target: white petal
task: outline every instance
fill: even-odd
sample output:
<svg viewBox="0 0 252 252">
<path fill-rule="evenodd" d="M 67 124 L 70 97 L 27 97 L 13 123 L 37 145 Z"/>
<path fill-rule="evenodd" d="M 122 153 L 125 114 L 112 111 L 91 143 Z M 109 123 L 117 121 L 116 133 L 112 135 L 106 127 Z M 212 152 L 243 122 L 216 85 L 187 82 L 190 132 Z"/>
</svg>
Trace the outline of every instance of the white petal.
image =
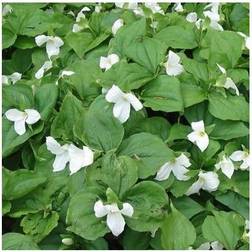
<svg viewBox="0 0 252 252">
<path fill-rule="evenodd" d="M 100 62 L 99 65 L 101 69 L 107 69 L 108 68 L 110 64 L 108 58 L 106 57 L 101 56 L 100 58 Z"/>
<path fill-rule="evenodd" d="M 8 84 L 8 76 L 4 75 L 2 75 L 2 84 Z"/>
<path fill-rule="evenodd" d="M 127 100 L 128 100 L 135 110 L 136 111 L 138 111 L 142 109 L 143 107 L 142 103 L 141 103 L 137 97 L 133 94 L 131 93 L 127 93 L 126 96 Z"/>
<path fill-rule="evenodd" d="M 2 12 L 2 16 L 5 16 L 13 11 L 12 7 L 8 4 L 7 4 L 3 6 Z"/>
<path fill-rule="evenodd" d="M 226 80 L 224 87 L 227 89 L 231 88 L 235 90 L 237 96 L 238 95 L 239 97 L 239 91 L 237 87 L 231 78 L 227 77 Z"/>
<path fill-rule="evenodd" d="M 168 59 L 169 64 L 173 65 L 179 63 L 180 61 L 180 56 L 179 56 L 171 50 L 169 50 Z"/>
<path fill-rule="evenodd" d="M 60 47 L 64 45 L 64 44 L 63 40 L 59 37 L 57 37 L 57 36 L 53 38 L 54 42 L 56 46 L 56 47 Z"/>
<path fill-rule="evenodd" d="M 131 204 L 127 203 L 123 203 L 123 207 L 121 211 L 122 214 L 128 216 L 128 217 L 132 217 L 134 212 L 134 210 Z"/>
<path fill-rule="evenodd" d="M 197 140 L 196 139 L 196 144 L 201 151 L 202 152 L 207 149 L 207 148 L 209 144 L 209 138 L 207 134 L 205 132 L 203 136 L 199 136 Z"/>
<path fill-rule="evenodd" d="M 224 74 L 226 74 L 226 72 L 225 68 L 221 66 L 217 63 L 216 63 L 220 71 Z"/>
<path fill-rule="evenodd" d="M 211 21 L 210 23 L 210 27 L 218 31 L 223 31 L 223 27 L 217 22 L 215 21 Z"/>
<path fill-rule="evenodd" d="M 128 119 L 130 115 L 130 103 L 127 101 L 122 100 L 117 102 L 116 102 L 113 108 L 113 113 L 114 117 L 115 117 L 122 123 L 126 122 Z"/>
<path fill-rule="evenodd" d="M 14 84 L 19 80 L 21 79 L 22 75 L 21 73 L 16 72 L 12 74 L 9 76 L 9 77 L 13 84 Z"/>
<path fill-rule="evenodd" d="M 187 167 L 191 166 L 191 164 L 187 156 L 182 153 L 179 157 L 176 158 L 176 162 L 180 165 Z"/>
<path fill-rule="evenodd" d="M 61 146 L 53 137 L 49 136 L 50 137 L 46 137 L 46 142 L 47 150 L 48 150 L 52 153 L 56 155 L 59 155 L 65 152 L 67 150 L 64 150 Z"/>
<path fill-rule="evenodd" d="M 243 151 L 237 151 L 233 152 L 230 156 L 230 158 L 234 161 L 242 161 L 243 160 L 245 156 L 245 152 Z"/>
<path fill-rule="evenodd" d="M 40 36 L 35 37 L 35 41 L 38 46 L 40 47 L 41 46 L 48 41 L 48 36 L 42 35 L 38 35 Z"/>
<path fill-rule="evenodd" d="M 194 23 L 197 21 L 197 13 L 196 12 L 192 12 L 190 13 L 186 16 L 186 20 L 189 22 Z"/>
<path fill-rule="evenodd" d="M 204 183 L 202 187 L 202 189 L 203 189 L 210 192 L 215 191 L 216 191 L 218 187 L 220 182 L 218 178 L 218 175 L 214 172 L 206 172 L 204 173 L 200 173 L 199 176 L 200 178 L 204 179 Z"/>
<path fill-rule="evenodd" d="M 204 11 L 203 14 L 204 16 L 209 18 L 211 21 L 212 22 L 218 23 L 216 22 L 220 21 L 220 17 L 218 13 L 217 12 L 209 11 Z"/>
<path fill-rule="evenodd" d="M 203 20 L 202 19 L 198 19 L 195 23 L 195 24 L 198 30 L 199 28 L 200 30 L 201 25 Z"/>
<path fill-rule="evenodd" d="M 224 174 L 230 179 L 232 177 L 234 170 L 234 166 L 231 160 L 227 157 L 227 159 L 224 155 L 222 159 L 222 160 L 214 166 L 218 169 L 221 169 L 223 173 Z"/>
<path fill-rule="evenodd" d="M 69 156 L 67 152 L 67 151 L 63 152 L 62 154 L 56 155 L 53 165 L 53 172 L 63 171 L 66 166 L 67 162 L 69 162 Z"/>
<path fill-rule="evenodd" d="M 100 200 L 99 200 L 95 203 L 94 208 L 95 216 L 98 218 L 106 216 L 108 213 L 108 211 L 106 207 L 104 206 L 102 201 Z"/>
<path fill-rule="evenodd" d="M 60 51 L 59 48 L 65 43 L 58 37 L 52 37 L 47 41 L 46 45 L 46 49 L 49 59 L 53 56 L 58 55 Z"/>
<path fill-rule="evenodd" d="M 118 19 L 113 23 L 112 27 L 112 31 L 113 35 L 115 35 L 119 29 L 123 26 L 123 20 L 122 19 Z"/>
<path fill-rule="evenodd" d="M 83 14 L 81 10 L 77 15 L 76 20 L 76 22 L 80 22 L 82 20 L 80 19 L 85 19 L 86 18 L 84 12 Z"/>
<path fill-rule="evenodd" d="M 176 3 L 175 6 L 175 11 L 178 12 L 183 12 L 184 10 L 182 5 L 180 4 L 182 3 Z"/>
<path fill-rule="evenodd" d="M 115 2 L 115 6 L 119 8 L 123 8 L 123 7 L 125 3 L 123 2 Z"/>
<path fill-rule="evenodd" d="M 193 131 L 194 132 L 189 133 L 187 136 L 188 140 L 192 142 L 192 143 L 196 143 L 196 142 L 198 138 L 198 133 Z"/>
<path fill-rule="evenodd" d="M 18 135 L 22 135 L 26 132 L 25 123 L 25 119 L 20 119 L 22 120 L 15 121 L 14 124 L 14 128 L 16 132 Z"/>
<path fill-rule="evenodd" d="M 86 7 L 84 7 L 80 10 L 83 12 L 85 11 L 88 12 L 92 10 L 90 8 L 85 6 Z"/>
<path fill-rule="evenodd" d="M 113 234 L 115 236 L 119 236 L 124 230 L 125 222 L 123 217 L 121 213 L 119 212 L 114 212 L 112 213 L 108 213 L 107 218 L 107 224 L 109 228 Z"/>
<path fill-rule="evenodd" d="M 192 121 L 191 126 L 194 131 L 204 132 L 205 131 L 204 122 L 203 120 L 197 122 L 193 122 Z"/>
<path fill-rule="evenodd" d="M 63 78 L 65 76 L 70 76 L 74 74 L 75 74 L 75 72 L 66 70 L 63 70 L 60 75 L 60 78 Z"/>
<path fill-rule="evenodd" d="M 197 181 L 192 184 L 190 188 L 189 188 L 185 194 L 186 196 L 187 194 L 187 196 L 192 194 L 199 193 L 199 192 L 203 185 L 203 181 L 200 179 L 197 180 Z"/>
<path fill-rule="evenodd" d="M 181 74 L 184 70 L 183 66 L 180 64 L 176 64 L 178 65 L 174 65 L 166 67 L 166 71 L 167 75 L 172 76 L 176 76 Z"/>
<path fill-rule="evenodd" d="M 243 159 L 243 163 L 240 165 L 240 169 L 243 170 L 245 170 L 249 168 L 251 164 L 251 162 L 250 155 L 249 155 Z"/>
<path fill-rule="evenodd" d="M 27 115 L 23 112 L 17 109 L 9 109 L 9 110 L 5 112 L 5 115 L 8 120 L 13 121 L 25 120 L 26 116 Z"/>
<path fill-rule="evenodd" d="M 202 244 L 196 249 L 199 250 L 210 250 L 210 243 L 208 242 L 206 242 Z"/>
<path fill-rule="evenodd" d="M 45 72 L 52 68 L 52 62 L 50 61 L 45 61 L 45 62 L 42 66 L 35 74 L 35 78 L 40 79 L 43 77 Z"/>
<path fill-rule="evenodd" d="M 172 170 L 174 175 L 177 179 L 181 181 L 185 181 L 189 179 L 190 179 L 190 177 L 186 175 L 185 175 L 189 170 L 184 167 L 183 165 L 175 164 Z"/>
<path fill-rule="evenodd" d="M 218 241 L 213 241 L 212 243 L 211 241 L 211 246 L 213 250 L 223 250 L 224 246 Z"/>
<path fill-rule="evenodd" d="M 115 54 L 112 54 L 108 55 L 108 58 L 111 64 L 111 66 L 119 62 L 119 56 Z"/>
<path fill-rule="evenodd" d="M 105 97 L 105 98 L 108 102 L 115 103 L 121 100 L 124 96 L 125 95 L 119 87 L 115 85 L 113 85 L 108 91 Z"/>
<path fill-rule="evenodd" d="M 26 114 L 27 112 L 27 116 L 26 120 L 25 120 L 27 124 L 33 124 L 40 120 L 41 118 L 40 113 L 37 111 L 33 109 L 25 109 Z"/>
<path fill-rule="evenodd" d="M 172 168 L 170 164 L 171 163 L 165 163 L 159 170 L 156 175 L 155 180 L 162 181 L 168 179 L 172 170 Z"/>
<path fill-rule="evenodd" d="M 82 27 L 79 25 L 78 24 L 74 24 L 72 30 L 72 32 L 76 33 L 82 30 Z"/>
</svg>

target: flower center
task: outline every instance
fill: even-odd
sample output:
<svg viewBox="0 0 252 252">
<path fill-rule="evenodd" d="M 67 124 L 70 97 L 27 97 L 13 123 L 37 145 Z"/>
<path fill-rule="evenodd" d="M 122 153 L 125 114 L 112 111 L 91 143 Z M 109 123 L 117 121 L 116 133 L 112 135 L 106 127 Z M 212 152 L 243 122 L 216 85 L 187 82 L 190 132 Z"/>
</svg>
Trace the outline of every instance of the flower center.
<svg viewBox="0 0 252 252">
<path fill-rule="evenodd" d="M 204 130 L 203 132 L 202 130 L 200 133 L 199 131 L 199 136 L 203 137 L 205 134 Z"/>
</svg>

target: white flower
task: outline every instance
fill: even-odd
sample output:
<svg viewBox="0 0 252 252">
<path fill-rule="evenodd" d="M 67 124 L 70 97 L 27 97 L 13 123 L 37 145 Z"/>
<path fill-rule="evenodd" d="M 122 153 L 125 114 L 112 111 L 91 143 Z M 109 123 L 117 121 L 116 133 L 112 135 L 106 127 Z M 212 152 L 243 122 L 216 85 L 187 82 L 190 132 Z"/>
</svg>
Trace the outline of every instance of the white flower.
<svg viewBox="0 0 252 252">
<path fill-rule="evenodd" d="M 46 142 L 47 148 L 51 153 L 56 155 L 56 157 L 53 164 L 53 172 L 55 172 L 62 171 L 66 166 L 69 161 L 70 176 L 78 171 L 83 167 L 91 165 L 93 162 L 94 155 L 91 149 L 84 145 L 82 149 L 81 149 L 77 147 L 73 144 L 65 144 L 62 146 L 52 137 L 48 136 L 50 137 L 46 137 Z"/>
<path fill-rule="evenodd" d="M 60 73 L 59 78 L 63 78 L 65 76 L 70 76 L 74 74 L 75 74 L 75 72 L 66 70 L 64 70 Z"/>
<path fill-rule="evenodd" d="M 198 250 L 210 250 L 212 247 L 212 250 L 223 250 L 224 246 L 218 241 L 214 241 L 212 242 L 206 242 L 200 245 L 197 249 Z"/>
<path fill-rule="evenodd" d="M 102 7 L 101 3 L 97 3 L 99 4 L 95 6 L 95 11 L 96 13 L 100 13 L 102 9 Z"/>
<path fill-rule="evenodd" d="M 191 185 L 191 186 L 187 191 L 185 194 L 187 195 L 187 196 L 192 194 L 199 193 L 200 189 L 201 189 L 205 190 L 209 192 L 216 191 L 218 187 L 220 182 L 216 173 L 211 171 L 209 172 L 204 172 L 200 171 L 199 175 L 199 179 Z"/>
<path fill-rule="evenodd" d="M 223 173 L 224 174 L 225 174 L 230 180 L 234 172 L 234 168 L 235 170 L 233 163 L 229 157 L 227 157 L 224 155 L 220 161 L 216 164 L 215 165 L 215 166 L 218 171 L 220 168 Z"/>
<path fill-rule="evenodd" d="M 202 153 L 205 149 L 206 149 L 209 143 L 209 138 L 205 131 L 204 123 L 202 120 L 197 122 L 193 122 L 192 121 L 191 126 L 193 130 L 194 131 L 187 135 L 187 137 L 189 140 L 190 141 L 198 146 Z"/>
<path fill-rule="evenodd" d="M 163 65 L 165 66 L 167 75 L 172 76 L 176 76 L 181 74 L 184 70 L 183 66 L 178 62 L 180 62 L 180 58 L 177 54 L 170 50 L 168 55 L 168 59 L 166 63 Z"/>
<path fill-rule="evenodd" d="M 197 13 L 195 12 L 191 12 L 187 14 L 189 15 L 186 16 L 186 20 L 191 23 L 195 23 L 197 20 Z"/>
<path fill-rule="evenodd" d="M 84 7 L 84 9 L 83 7 L 77 15 L 76 18 L 76 22 L 80 22 L 82 20 L 80 19 L 85 19 L 86 18 L 84 13 L 82 13 L 86 11 L 87 12 L 91 11 L 90 10 L 90 8 L 86 7 Z"/>
<path fill-rule="evenodd" d="M 34 124 L 41 119 L 39 112 L 33 109 L 25 109 L 24 112 L 17 109 L 10 109 L 4 113 L 7 119 L 14 122 L 14 129 L 18 135 L 23 135 L 26 131 L 25 123 L 29 124 L 30 125 Z"/>
<path fill-rule="evenodd" d="M 249 37 L 245 34 L 241 32 L 236 32 L 245 39 L 245 45 L 247 49 L 250 49 L 251 45 L 251 38 Z"/>
<path fill-rule="evenodd" d="M 144 15 L 144 14 L 143 10 L 139 7 L 137 2 L 131 2 L 127 3 L 121 2 L 117 2 L 115 3 L 116 7 L 121 8 L 125 8 L 131 10 L 137 15 L 145 16 Z"/>
<path fill-rule="evenodd" d="M 222 26 L 218 23 L 220 20 L 220 16 L 218 12 L 219 12 L 219 3 L 212 3 L 208 5 L 203 9 L 208 9 L 210 6 L 211 10 L 203 11 L 204 16 L 209 18 L 210 20 L 210 27 L 216 30 L 223 31 L 223 30 Z"/>
<path fill-rule="evenodd" d="M 53 56 L 58 55 L 60 51 L 60 47 L 63 46 L 64 43 L 61 38 L 57 37 L 58 36 L 53 37 L 53 36 L 40 35 L 34 38 L 36 43 L 39 47 L 46 43 L 46 49 L 49 59 Z"/>
<path fill-rule="evenodd" d="M 181 154 L 181 155 L 173 160 L 166 163 L 159 169 L 155 178 L 156 180 L 161 181 L 168 179 L 171 172 L 173 172 L 174 176 L 179 180 L 183 180 L 184 181 L 189 179 L 191 178 L 185 175 L 189 170 L 185 168 L 191 166 L 191 164 L 188 158 L 183 154 Z"/>
<path fill-rule="evenodd" d="M 182 5 L 179 1 L 178 3 L 175 3 L 174 8 L 175 11 L 178 12 L 183 12 L 184 10 Z"/>
<path fill-rule="evenodd" d="M 22 74 L 17 72 L 15 72 L 10 75 L 6 75 L 8 76 L 4 75 L 2 77 L 2 83 L 4 84 L 8 84 L 9 80 L 14 84 L 19 80 L 22 78 Z"/>
<path fill-rule="evenodd" d="M 83 27 L 77 24 L 74 24 L 72 30 L 72 32 L 76 33 L 82 30 L 83 28 Z"/>
<path fill-rule="evenodd" d="M 158 3 L 152 2 L 149 2 L 145 3 L 145 6 L 151 10 L 153 14 L 157 13 L 164 14 L 164 12 Z"/>
<path fill-rule="evenodd" d="M 238 150 L 240 151 L 236 151 L 231 154 L 230 159 L 232 159 L 234 161 L 242 161 L 242 165 L 241 163 L 240 168 L 241 170 L 245 170 L 249 169 L 251 163 L 251 159 L 250 154 L 246 151 L 242 151 Z"/>
<path fill-rule="evenodd" d="M 123 25 L 124 24 L 122 19 L 118 19 L 113 23 L 112 28 L 112 32 L 114 36 L 117 32 Z"/>
<path fill-rule="evenodd" d="M 111 103 L 115 103 L 113 109 L 113 113 L 114 117 L 118 118 L 121 123 L 123 123 L 127 121 L 130 115 L 130 106 L 132 105 L 136 112 L 143 108 L 143 105 L 133 93 L 124 93 L 118 86 L 114 85 L 108 90 L 108 91 L 105 97 L 106 100 Z"/>
<path fill-rule="evenodd" d="M 132 217 L 134 212 L 134 210 L 132 206 L 128 203 L 123 203 L 123 207 L 120 211 L 117 204 L 115 203 L 106 205 L 105 206 L 101 200 L 99 200 L 95 203 L 94 208 L 95 215 L 98 219 L 99 218 L 106 216 L 107 216 L 106 222 L 108 227 L 111 231 L 114 236 L 118 236 L 124 231 L 125 221 L 122 215 L 129 216 L 127 217 Z"/>
<path fill-rule="evenodd" d="M 224 68 L 218 64 L 217 65 L 220 70 L 226 77 L 225 83 L 223 87 L 226 89 L 229 89 L 230 88 L 235 90 L 237 96 L 238 95 L 239 97 L 239 91 L 233 80 L 229 77 L 227 77 L 227 76 L 225 68 Z"/>
<path fill-rule="evenodd" d="M 159 23 L 157 21 L 153 21 L 153 19 L 150 25 L 150 27 L 154 29 L 155 31 L 157 28 Z"/>
<path fill-rule="evenodd" d="M 35 78 L 37 79 L 41 79 L 44 75 L 45 72 L 52 68 L 52 62 L 50 61 L 46 61 L 42 66 L 35 74 Z"/>
<path fill-rule="evenodd" d="M 63 244 L 69 246 L 73 245 L 73 239 L 71 238 L 63 238 L 62 241 Z"/>
<path fill-rule="evenodd" d="M 198 30 L 199 28 L 200 30 L 203 20 L 199 18 L 195 23 L 195 24 Z"/>
<path fill-rule="evenodd" d="M 7 4 L 3 6 L 2 11 L 2 15 L 3 17 L 7 15 L 13 11 L 13 8 L 8 4 Z"/>
<path fill-rule="evenodd" d="M 114 54 L 111 54 L 106 57 L 103 57 L 103 55 L 100 59 L 100 67 L 101 69 L 105 69 L 106 72 L 109 69 L 115 64 L 119 62 L 119 58 L 118 55 Z"/>
</svg>

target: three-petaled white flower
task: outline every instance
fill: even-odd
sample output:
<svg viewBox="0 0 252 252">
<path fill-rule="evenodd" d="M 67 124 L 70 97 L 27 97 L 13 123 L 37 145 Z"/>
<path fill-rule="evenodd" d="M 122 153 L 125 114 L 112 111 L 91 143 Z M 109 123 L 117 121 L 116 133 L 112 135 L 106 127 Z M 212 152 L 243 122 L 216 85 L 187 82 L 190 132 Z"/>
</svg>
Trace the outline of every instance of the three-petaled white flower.
<svg viewBox="0 0 252 252">
<path fill-rule="evenodd" d="M 199 193 L 200 189 L 201 189 L 205 190 L 209 192 L 216 191 L 219 185 L 220 181 L 219 181 L 217 173 L 211 171 L 209 172 L 204 172 L 200 171 L 200 172 L 198 175 L 199 179 L 191 185 L 191 186 L 187 191 L 185 194 L 188 195 Z"/>
<path fill-rule="evenodd" d="M 52 154 L 56 155 L 56 157 L 53 164 L 53 172 L 55 172 L 62 171 L 66 166 L 69 161 L 70 176 L 78 171 L 83 167 L 91 165 L 93 163 L 94 155 L 92 151 L 89 147 L 85 146 L 81 149 L 77 147 L 73 144 L 65 144 L 62 146 L 52 137 L 48 136 L 50 137 L 46 137 L 46 144 L 47 148 Z"/>
<path fill-rule="evenodd" d="M 214 241 L 210 242 L 206 242 L 200 245 L 197 249 L 198 250 L 210 250 L 211 247 L 213 251 L 214 250 L 223 250 L 224 246 L 218 241 Z"/>
<path fill-rule="evenodd" d="M 179 1 L 178 3 L 175 3 L 174 8 L 175 11 L 178 12 L 183 12 L 184 10 L 182 5 Z"/>
<path fill-rule="evenodd" d="M 169 178 L 171 172 L 173 172 L 174 176 L 179 180 L 185 181 L 191 178 L 190 177 L 184 174 L 186 174 L 189 170 L 185 168 L 191 166 L 191 164 L 188 158 L 183 154 L 181 154 L 181 155 L 173 160 L 166 163 L 159 169 L 155 178 L 156 180 L 161 181 L 165 180 Z"/>
<path fill-rule="evenodd" d="M 106 205 L 105 206 L 101 200 L 99 200 L 95 203 L 94 208 L 95 215 L 98 219 L 99 218 L 106 216 L 107 216 L 106 222 L 109 229 L 110 229 L 114 236 L 118 236 L 124 231 L 125 221 L 122 215 L 129 216 L 127 217 L 132 217 L 134 212 L 134 210 L 132 206 L 128 203 L 123 203 L 123 208 L 120 210 L 118 207 L 117 203 L 115 203 Z"/>
<path fill-rule="evenodd" d="M 124 25 L 123 19 L 118 19 L 113 23 L 112 28 L 112 32 L 114 36 L 120 28 Z"/>
<path fill-rule="evenodd" d="M 25 109 L 24 112 L 17 109 L 10 109 L 4 113 L 7 119 L 14 122 L 14 129 L 18 135 L 23 135 L 26 131 L 25 123 L 26 125 L 26 123 L 30 125 L 34 124 L 41 119 L 41 117 L 39 112 L 33 109 Z"/>
<path fill-rule="evenodd" d="M 208 10 L 203 12 L 204 16 L 209 18 L 210 20 L 210 27 L 216 30 L 223 31 L 223 30 L 222 26 L 218 23 L 220 20 L 220 16 L 218 12 L 219 12 L 219 3 L 215 3 L 217 2 L 213 3 L 212 3 L 206 6 L 204 9 L 208 9 L 211 8 L 211 10 Z"/>
<path fill-rule="evenodd" d="M 44 76 L 45 72 L 52 68 L 52 61 L 45 61 L 45 62 L 41 67 L 35 74 L 35 78 L 38 79 L 40 79 Z"/>
<path fill-rule="evenodd" d="M 208 146 L 209 142 L 209 138 L 206 132 L 205 131 L 204 123 L 202 119 L 201 121 L 196 122 L 192 122 L 191 125 L 191 126 L 193 130 L 194 131 L 187 135 L 188 140 L 197 145 L 198 147 L 201 151 L 202 153 Z"/>
<path fill-rule="evenodd" d="M 234 166 L 234 165 L 230 158 L 225 156 L 225 154 L 220 161 L 216 164 L 215 165 L 215 166 L 217 170 L 221 169 L 222 173 L 226 175 L 230 180 L 233 174 L 235 169 Z"/>
<path fill-rule="evenodd" d="M 3 75 L 2 78 L 2 82 L 3 84 L 7 84 L 9 83 L 9 79 L 11 83 L 14 84 L 22 78 L 22 74 L 17 72 L 15 72 L 10 75 Z"/>
<path fill-rule="evenodd" d="M 229 77 L 227 77 L 227 74 L 225 68 L 221 66 L 218 63 L 217 65 L 220 70 L 225 76 L 226 77 L 225 82 L 223 87 L 226 89 L 229 89 L 230 88 L 235 90 L 237 96 L 238 95 L 239 97 L 239 91 L 233 80 Z"/>
<path fill-rule="evenodd" d="M 53 36 L 40 35 L 34 38 L 36 43 L 39 47 L 46 43 L 46 51 L 48 55 L 49 59 L 53 56 L 54 56 L 58 55 L 60 51 L 60 47 L 64 45 L 64 43 L 61 38 L 60 38 L 56 36 L 55 37 Z"/>
<path fill-rule="evenodd" d="M 119 56 L 116 54 L 111 54 L 106 57 L 101 56 L 100 59 L 100 63 L 99 65 L 101 69 L 105 69 L 106 72 L 109 69 L 115 64 L 119 62 Z"/>
<path fill-rule="evenodd" d="M 113 103 L 114 103 L 113 112 L 114 117 L 118 118 L 121 123 L 123 123 L 127 121 L 130 115 L 130 110 L 131 104 L 135 110 L 136 111 L 140 111 L 143 107 L 143 105 L 133 93 L 124 93 L 118 86 L 114 85 L 107 91 L 105 98 L 108 102 Z"/>
<path fill-rule="evenodd" d="M 145 7 L 151 10 L 153 14 L 157 13 L 162 14 L 164 14 L 164 12 L 158 3 L 152 2 L 146 2 L 145 5 Z"/>
<path fill-rule="evenodd" d="M 242 165 L 241 163 L 240 168 L 241 170 L 245 170 L 249 169 L 251 163 L 251 159 L 250 154 L 246 151 L 241 151 L 239 150 L 234 152 L 230 155 L 230 159 L 231 159 L 236 162 L 241 161 L 242 161 Z"/>
<path fill-rule="evenodd" d="M 177 54 L 170 50 L 168 54 L 168 59 L 166 63 L 164 63 L 164 67 L 165 65 L 167 75 L 172 76 L 176 76 L 181 74 L 184 70 L 183 66 L 178 62 L 180 62 L 180 58 Z"/>
</svg>

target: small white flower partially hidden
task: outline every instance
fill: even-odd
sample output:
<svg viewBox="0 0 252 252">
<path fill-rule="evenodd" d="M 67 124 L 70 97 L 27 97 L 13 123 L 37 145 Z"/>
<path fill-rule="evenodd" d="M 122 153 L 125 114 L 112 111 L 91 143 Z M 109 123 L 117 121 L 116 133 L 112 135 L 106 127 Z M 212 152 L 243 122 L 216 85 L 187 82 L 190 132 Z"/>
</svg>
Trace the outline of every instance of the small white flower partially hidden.
<svg viewBox="0 0 252 252">
<path fill-rule="evenodd" d="M 10 75 L 3 75 L 2 78 L 2 84 L 7 84 L 9 83 L 9 79 L 11 83 L 14 84 L 22 78 L 22 74 L 17 72 L 15 72 Z"/>
<path fill-rule="evenodd" d="M 124 24 L 122 19 L 118 19 L 113 23 L 112 28 L 112 32 L 114 36 L 115 36 L 115 35 L 117 32 Z"/>
<path fill-rule="evenodd" d="M 39 70 L 35 73 L 35 77 L 36 79 L 40 79 L 44 76 L 45 72 L 52 68 L 52 62 L 50 61 L 46 61 Z"/>
<path fill-rule="evenodd" d="M 179 1 L 178 3 L 175 3 L 174 8 L 175 11 L 178 12 L 183 12 L 184 10 L 182 5 Z"/>
<path fill-rule="evenodd" d="M 62 241 L 63 244 L 67 246 L 69 246 L 73 245 L 73 239 L 71 238 L 63 238 Z"/>
<path fill-rule="evenodd" d="M 209 142 L 209 138 L 206 132 L 205 131 L 204 123 L 202 119 L 201 121 L 196 122 L 192 122 L 191 125 L 191 126 L 193 130 L 194 131 L 187 135 L 188 140 L 197 145 L 201 151 L 202 153 L 208 146 Z"/>
<path fill-rule="evenodd" d="M 178 62 L 180 62 L 180 58 L 177 54 L 170 50 L 168 54 L 168 59 L 166 63 L 164 63 L 164 67 L 165 65 L 167 75 L 172 76 L 176 76 L 181 74 L 184 70 L 183 66 Z"/>
<path fill-rule="evenodd" d="M 7 4 L 3 6 L 2 11 L 2 15 L 3 17 L 7 15 L 13 11 L 13 8 L 8 4 Z"/>
<path fill-rule="evenodd" d="M 251 159 L 250 154 L 246 151 L 239 151 L 241 150 L 233 152 L 230 156 L 230 160 L 231 159 L 236 162 L 241 161 L 242 161 L 242 165 L 241 163 L 240 168 L 242 170 L 248 170 L 251 164 Z"/>
<path fill-rule="evenodd" d="M 230 180 L 233 174 L 235 169 L 233 163 L 229 157 L 227 157 L 224 155 L 220 161 L 216 164 L 215 165 L 215 166 L 217 170 L 221 169 L 222 173 L 226 175 Z"/>
<path fill-rule="evenodd" d="M 80 22 L 82 20 L 80 19 L 85 19 L 86 18 L 84 12 L 88 12 L 91 11 L 89 7 L 84 7 L 84 9 L 83 7 L 77 15 L 76 18 L 76 22 Z"/>
<path fill-rule="evenodd" d="M 220 182 L 216 173 L 211 171 L 209 172 L 204 172 L 200 171 L 199 175 L 199 179 L 191 185 L 191 186 L 187 191 L 185 194 L 187 195 L 187 196 L 192 194 L 199 193 L 200 189 L 201 189 L 205 190 L 209 192 L 216 191 L 218 187 Z"/>
<path fill-rule="evenodd" d="M 9 110 L 5 112 L 5 115 L 8 120 L 14 122 L 14 129 L 18 135 L 22 135 L 25 134 L 26 130 L 25 124 L 29 124 L 30 125 L 34 124 L 41 119 L 40 113 L 37 111 L 33 109 L 25 109 L 24 112 L 17 109 L 9 109 Z"/>
<path fill-rule="evenodd" d="M 76 33 L 82 30 L 83 28 L 83 27 L 77 24 L 74 24 L 72 30 L 72 32 Z"/>
<path fill-rule="evenodd" d="M 132 206 L 128 203 L 123 203 L 123 207 L 120 211 L 117 204 L 115 203 L 106 205 L 105 206 L 101 200 L 99 200 L 95 203 L 94 208 L 95 215 L 98 219 L 99 218 L 106 216 L 107 216 L 106 222 L 108 227 L 111 231 L 114 236 L 119 236 L 124 230 L 125 225 L 125 221 L 122 215 L 129 216 L 127 217 L 132 217 L 134 212 L 134 210 Z"/>
<path fill-rule="evenodd" d="M 218 63 L 217 65 L 220 70 L 226 77 L 225 83 L 223 87 L 226 89 L 229 89 L 230 88 L 235 90 L 237 96 L 239 96 L 239 91 L 233 80 L 229 77 L 227 77 L 227 74 L 225 68 L 221 66 Z"/>
<path fill-rule="evenodd" d="M 101 3 L 99 3 L 95 6 L 95 10 L 93 10 L 97 13 L 100 13 L 102 9 L 102 7 Z"/>
<path fill-rule="evenodd" d="M 151 10 L 153 14 L 158 13 L 164 15 L 164 12 L 158 3 L 152 2 L 146 2 L 145 5 L 145 7 Z"/>
<path fill-rule="evenodd" d="M 188 158 L 183 154 L 181 154 L 181 155 L 173 160 L 166 163 L 159 169 L 155 178 L 156 180 L 161 181 L 165 180 L 169 178 L 171 172 L 173 172 L 174 176 L 179 180 L 185 181 L 189 179 L 190 179 L 190 177 L 185 175 L 189 170 L 187 169 L 185 169 L 192 165 L 191 164 Z"/>
<path fill-rule="evenodd" d="M 218 23 L 220 20 L 220 16 L 218 12 L 219 12 L 219 3 L 215 3 L 217 2 L 213 3 L 212 3 L 206 6 L 204 9 L 208 9 L 211 8 L 211 10 L 208 10 L 203 12 L 204 16 L 209 18 L 210 20 L 210 27 L 216 30 L 223 31 L 223 27 Z"/>
<path fill-rule="evenodd" d="M 211 250 L 209 249 L 216 250 L 223 250 L 224 246 L 218 241 L 214 241 L 212 242 L 206 242 L 200 245 L 197 249 L 198 250 Z"/>
<path fill-rule="evenodd" d="M 187 14 L 186 19 L 187 21 L 191 23 L 195 23 L 196 22 L 198 17 L 196 12 L 191 12 Z"/>
<path fill-rule="evenodd" d="M 101 56 L 100 59 L 100 63 L 99 65 L 101 69 L 105 69 L 106 72 L 109 69 L 115 64 L 119 62 L 119 56 L 116 54 L 111 54 L 106 57 Z"/>
<path fill-rule="evenodd" d="M 133 93 L 124 93 L 118 86 L 114 85 L 107 91 L 105 98 L 108 102 L 113 103 L 114 103 L 113 112 L 114 117 L 118 118 L 121 123 L 123 123 L 127 121 L 130 115 L 130 110 L 131 104 L 135 110 L 136 111 L 140 111 L 143 107 L 143 105 Z"/>
<path fill-rule="evenodd" d="M 62 70 L 64 71 L 61 71 L 57 81 L 56 80 L 56 85 L 58 85 L 58 81 L 63 78 L 65 77 L 63 76 L 70 76 L 74 74 L 75 74 L 75 72 L 66 70 Z"/>
<path fill-rule="evenodd" d="M 56 172 L 64 170 L 68 162 L 69 162 L 70 176 L 78 171 L 83 167 L 91 165 L 93 162 L 94 155 L 91 149 L 90 149 L 86 146 L 85 146 L 81 149 L 77 147 L 73 144 L 65 144 L 62 146 L 52 137 L 48 136 L 50 137 L 46 137 L 46 144 L 47 148 L 52 154 L 56 155 L 56 157 L 53 164 L 53 172 Z"/>
<path fill-rule="evenodd" d="M 44 44 L 46 43 L 46 49 L 49 59 L 53 56 L 54 56 L 58 55 L 60 51 L 60 47 L 64 45 L 64 43 L 61 38 L 60 38 L 56 36 L 55 37 L 53 36 L 40 35 L 36 37 L 35 36 L 35 41 L 38 46 L 40 47 Z"/>
</svg>

